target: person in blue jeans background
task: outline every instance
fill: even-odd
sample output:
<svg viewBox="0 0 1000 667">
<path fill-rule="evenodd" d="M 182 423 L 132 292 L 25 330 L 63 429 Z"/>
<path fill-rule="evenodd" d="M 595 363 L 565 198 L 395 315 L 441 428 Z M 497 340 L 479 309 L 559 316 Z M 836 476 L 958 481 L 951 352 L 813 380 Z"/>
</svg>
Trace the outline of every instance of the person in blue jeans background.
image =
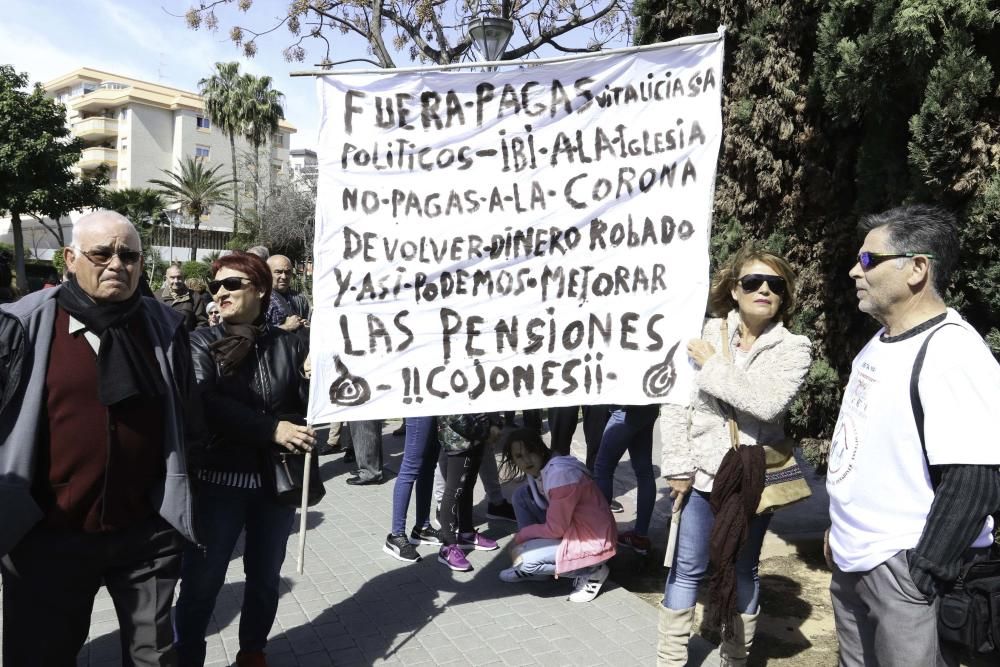
<svg viewBox="0 0 1000 667">
<path fill-rule="evenodd" d="M 315 442 L 313 429 L 296 423 L 304 420 L 309 385 L 305 377 L 306 348 L 299 337 L 263 321 L 271 291 L 271 274 L 265 262 L 255 255 L 234 252 L 215 261 L 209 290 L 221 308 L 223 324 L 197 330 L 191 334 L 192 359 L 205 414 L 208 440 L 197 475 L 195 522 L 202 545 L 189 545 L 182 558 L 180 589 L 173 622 L 180 667 L 203 666 L 206 652 L 205 634 L 234 549 L 241 531 L 247 531 L 243 558 L 246 581 L 240 619 L 237 667 L 266 667 L 264 648 L 277 611 L 281 568 L 296 509 L 277 502 L 269 449 L 279 447 L 289 451 L 308 451 Z"/>
<path fill-rule="evenodd" d="M 430 511 L 435 469 L 441 447 L 437 435 L 436 417 L 415 417 L 404 419 L 405 433 L 403 455 L 393 493 L 393 511 L 391 532 L 386 538 L 383 551 L 395 558 L 407 562 L 417 562 L 422 559 L 414 545 L 426 544 L 440 547 L 442 543 L 439 532 L 430 525 Z M 408 539 L 405 531 L 407 514 L 414 485 L 416 489 L 415 525 Z"/>
<path fill-rule="evenodd" d="M 633 530 L 618 533 L 618 544 L 632 548 L 637 553 L 643 555 L 648 554 L 650 543 L 647 536 L 656 496 L 656 486 L 652 463 L 653 428 L 659 413 L 659 405 L 613 406 L 598 450 L 594 467 L 595 480 L 610 504 L 613 499 L 613 481 L 615 469 L 627 450 L 637 482 L 637 514 Z"/>
<path fill-rule="evenodd" d="M 807 337 L 793 334 L 783 326 L 794 306 L 794 271 L 785 259 L 751 244 L 735 253 L 715 274 L 710 294 L 709 308 L 715 316 L 704 321 L 701 337 L 688 342 L 687 354 L 697 368 L 690 398 L 690 407 L 668 404 L 662 407 L 660 421 L 662 448 L 661 471 L 681 512 L 675 563 L 670 570 L 659 615 L 658 667 L 686 665 L 698 586 L 705 576 L 710 558 L 710 546 L 714 541 L 715 514 L 710 504 L 713 488 L 725 455 L 733 449 L 727 421 L 731 417 L 737 423 L 740 445 L 753 446 L 784 442 L 784 418 L 811 364 L 811 346 Z M 724 666 L 746 666 L 759 612 L 759 582 L 757 569 L 762 542 L 771 517 L 769 513 L 756 515 L 748 522 L 745 541 L 735 554 L 735 616 L 724 631 L 719 663 Z"/>
</svg>

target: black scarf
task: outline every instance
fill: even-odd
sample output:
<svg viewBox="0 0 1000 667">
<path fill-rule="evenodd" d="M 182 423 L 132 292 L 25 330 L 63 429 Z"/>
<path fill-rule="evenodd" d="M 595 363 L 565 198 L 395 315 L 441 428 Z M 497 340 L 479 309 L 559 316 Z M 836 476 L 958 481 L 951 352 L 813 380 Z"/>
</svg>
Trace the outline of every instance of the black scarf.
<svg viewBox="0 0 1000 667">
<path fill-rule="evenodd" d="M 266 327 L 261 316 L 252 324 L 232 324 L 224 321 L 222 325 L 225 336 L 209 345 L 210 352 L 218 364 L 223 375 L 228 376 L 233 374 L 253 347 L 258 336 L 264 333 Z"/>
<path fill-rule="evenodd" d="M 145 399 L 155 399 L 165 394 L 166 387 L 158 368 L 153 367 L 127 328 L 133 318 L 137 316 L 142 306 L 142 297 L 137 289 L 126 301 L 98 303 L 82 290 L 74 274 L 69 274 L 67 281 L 60 288 L 56 298 L 59 307 L 84 324 L 88 330 L 101 338 L 97 360 L 99 387 L 99 399 L 104 406 L 112 406 L 134 396 L 140 396 Z"/>
</svg>

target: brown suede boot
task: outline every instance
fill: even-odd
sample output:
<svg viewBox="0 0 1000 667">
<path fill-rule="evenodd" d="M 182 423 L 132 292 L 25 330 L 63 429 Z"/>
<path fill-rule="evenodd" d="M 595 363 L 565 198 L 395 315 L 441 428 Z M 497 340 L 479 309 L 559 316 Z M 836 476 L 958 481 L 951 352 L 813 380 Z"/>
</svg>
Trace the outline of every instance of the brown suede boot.
<svg viewBox="0 0 1000 667">
<path fill-rule="evenodd" d="M 659 609 L 657 657 L 657 667 L 684 667 L 688 661 L 688 645 L 693 623 L 695 607 L 679 610 L 669 609 L 660 604 Z"/>
<path fill-rule="evenodd" d="M 754 614 L 740 614 L 736 622 L 732 639 L 723 641 L 720 647 L 720 667 L 745 667 L 754 638 L 759 612 Z"/>
</svg>

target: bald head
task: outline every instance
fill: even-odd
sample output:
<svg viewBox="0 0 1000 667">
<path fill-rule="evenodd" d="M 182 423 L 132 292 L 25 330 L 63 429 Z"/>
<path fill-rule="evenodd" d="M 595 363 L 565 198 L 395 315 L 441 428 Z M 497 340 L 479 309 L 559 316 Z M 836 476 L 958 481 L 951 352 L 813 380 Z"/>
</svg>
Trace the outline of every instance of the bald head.
<svg viewBox="0 0 1000 667">
<path fill-rule="evenodd" d="M 127 241 L 129 248 L 141 251 L 141 241 L 137 231 L 128 218 L 114 211 L 101 209 L 91 212 L 81 217 L 73 226 L 72 239 L 73 246 L 87 249 L 85 244 L 87 236 L 95 234 L 100 235 L 110 232 L 128 237 Z"/>
<path fill-rule="evenodd" d="M 272 274 L 272 288 L 282 294 L 284 294 L 289 290 L 293 274 L 291 261 L 286 256 L 280 255 L 273 255 L 268 258 L 267 262 Z"/>
<path fill-rule="evenodd" d="M 97 302 L 119 302 L 128 299 L 135 292 L 142 272 L 141 243 L 138 232 L 127 218 L 113 211 L 98 210 L 81 217 L 73 227 L 72 246 L 64 249 L 64 258 L 68 272 L 75 275 L 81 288 Z"/>
</svg>

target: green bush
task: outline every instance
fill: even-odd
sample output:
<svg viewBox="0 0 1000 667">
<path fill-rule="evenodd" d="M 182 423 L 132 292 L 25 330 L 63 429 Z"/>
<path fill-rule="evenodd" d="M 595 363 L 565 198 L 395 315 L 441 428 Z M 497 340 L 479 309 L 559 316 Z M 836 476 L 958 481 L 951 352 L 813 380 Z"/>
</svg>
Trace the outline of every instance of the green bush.
<svg viewBox="0 0 1000 667">
<path fill-rule="evenodd" d="M 637 43 L 645 44 L 726 27 L 723 116 L 725 136 L 719 161 L 711 252 L 714 266 L 748 239 L 763 239 L 799 267 L 799 310 L 790 328 L 812 339 L 815 362 L 788 418 L 792 435 L 809 441 L 810 456 L 821 462 L 826 441 L 832 434 L 852 358 L 878 326 L 858 311 L 848 273 L 861 243 L 854 231 L 859 216 L 906 203 L 937 203 L 958 213 L 962 221 L 962 255 L 947 299 L 985 336 L 995 355 L 1000 353 L 1000 190 L 1000 98 L 996 95 L 1000 65 L 998 14 L 986 0 L 944 0 L 925 4 L 895 0 L 829 0 L 824 3 L 798 0 L 722 0 L 716 3 L 695 3 L 684 0 L 636 0 Z"/>
<path fill-rule="evenodd" d="M 182 264 L 181 269 L 185 278 L 199 278 L 207 283 L 212 277 L 211 270 L 211 266 L 201 261 L 187 261 Z"/>
</svg>

